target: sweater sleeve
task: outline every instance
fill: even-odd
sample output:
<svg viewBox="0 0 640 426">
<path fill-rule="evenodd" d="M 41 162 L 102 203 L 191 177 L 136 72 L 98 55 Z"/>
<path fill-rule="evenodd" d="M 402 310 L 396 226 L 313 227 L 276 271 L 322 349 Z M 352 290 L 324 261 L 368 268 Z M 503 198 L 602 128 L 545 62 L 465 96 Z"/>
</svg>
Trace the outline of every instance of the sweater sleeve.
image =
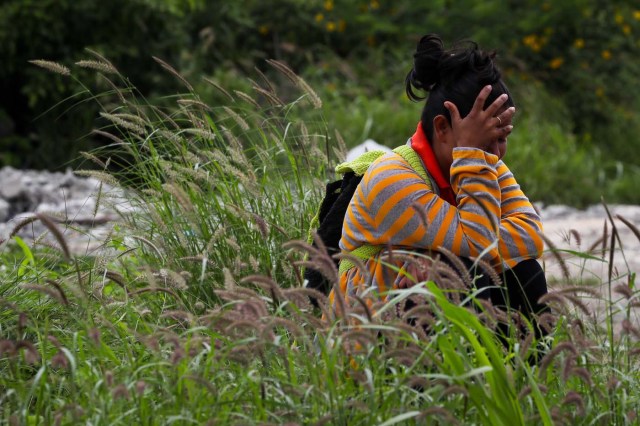
<svg viewBox="0 0 640 426">
<path fill-rule="evenodd" d="M 369 168 L 355 194 L 346 214 L 341 242 L 341 249 L 351 251 L 364 244 L 426 249 L 444 247 L 461 256 L 478 256 L 495 242 L 498 237 L 501 214 L 501 194 L 496 167 L 498 157 L 474 148 L 454 148 L 451 170 L 452 187 L 457 196 L 458 207 L 453 206 L 438 196 L 427 183 L 422 180 L 406 161 L 396 154 L 388 154 L 378 160 Z M 499 258 L 496 244 L 486 252 L 486 259 L 494 263 Z"/>
<path fill-rule="evenodd" d="M 496 167 L 498 174 L 498 179 L 501 195 L 501 210 L 499 252 L 505 266 L 512 267 L 522 260 L 540 258 L 544 245 L 541 235 L 543 231 L 541 220 L 529 200 L 523 192 L 509 169 L 504 162 L 499 161 Z"/>
</svg>

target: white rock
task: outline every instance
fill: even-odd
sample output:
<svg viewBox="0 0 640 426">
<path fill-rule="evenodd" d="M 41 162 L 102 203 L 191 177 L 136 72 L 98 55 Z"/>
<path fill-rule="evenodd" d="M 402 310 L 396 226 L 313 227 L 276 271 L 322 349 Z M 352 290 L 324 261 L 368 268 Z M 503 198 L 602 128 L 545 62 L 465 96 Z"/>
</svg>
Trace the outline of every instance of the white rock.
<svg viewBox="0 0 640 426">
<path fill-rule="evenodd" d="M 381 150 L 387 152 L 391 152 L 392 150 L 386 146 L 382 145 L 371 139 L 367 139 L 362 143 L 353 148 L 348 151 L 345 161 L 351 161 L 355 159 L 364 153 L 376 150 Z"/>
</svg>

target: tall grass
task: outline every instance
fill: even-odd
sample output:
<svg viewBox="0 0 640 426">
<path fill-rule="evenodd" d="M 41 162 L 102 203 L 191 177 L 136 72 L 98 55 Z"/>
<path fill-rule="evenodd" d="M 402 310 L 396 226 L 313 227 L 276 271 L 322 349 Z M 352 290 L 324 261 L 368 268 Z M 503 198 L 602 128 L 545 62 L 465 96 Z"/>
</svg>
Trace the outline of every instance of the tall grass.
<svg viewBox="0 0 640 426">
<path fill-rule="evenodd" d="M 316 209 L 329 168 L 341 152 L 339 138 L 322 119 L 312 90 L 281 64 L 274 64 L 300 92 L 288 100 L 265 82 L 257 87 L 269 94 L 228 93 L 228 106 L 205 105 L 194 92 L 169 98 L 175 105 L 165 110 L 144 103 L 123 78 L 113 82 L 117 103 L 103 111 L 104 126 L 97 131 L 114 141 L 107 151 L 93 153 L 103 170 L 83 172 L 124 187 L 134 207 L 95 256 L 83 256 L 67 251 L 63 235 L 54 223 L 44 223 L 58 244 L 52 248 L 26 244 L 15 238 L 3 245 L 0 285 L 0 419 L 10 424 L 383 424 L 633 424 L 639 405 L 637 374 L 640 330 L 632 311 L 638 302 L 634 271 L 626 271 L 624 283 L 607 282 L 611 291 L 604 293 L 607 322 L 592 321 L 588 311 L 583 314 L 578 294 L 585 289 L 560 282 L 546 298 L 554 311 L 538 320 L 550 335 L 536 340 L 532 328 L 516 314 L 500 312 L 485 304 L 456 302 L 446 290 L 448 282 L 420 282 L 409 290 L 398 291 L 387 303 L 372 301 L 331 307 L 324 296 L 302 287 L 297 269 L 306 245 L 300 241 Z M 520 324 L 503 342 L 496 337 L 500 321 Z M 611 263 L 615 247 L 613 238 L 601 255 Z M 401 305 L 409 298 L 422 302 L 406 313 Z M 325 254 L 317 253 L 309 261 L 322 262 Z M 318 309 L 308 301 L 311 296 L 320 301 Z M 626 315 L 621 323 L 614 317 L 622 311 Z M 162 65 L 181 79 L 176 69 Z"/>
</svg>

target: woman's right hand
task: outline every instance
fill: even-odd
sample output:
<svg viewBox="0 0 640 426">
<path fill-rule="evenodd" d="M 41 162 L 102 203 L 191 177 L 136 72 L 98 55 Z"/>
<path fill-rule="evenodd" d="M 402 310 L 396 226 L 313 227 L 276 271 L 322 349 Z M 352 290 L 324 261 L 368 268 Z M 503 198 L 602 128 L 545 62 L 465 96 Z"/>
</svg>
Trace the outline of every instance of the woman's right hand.
<svg viewBox="0 0 640 426">
<path fill-rule="evenodd" d="M 511 122 L 516 109 L 511 107 L 501 112 L 505 103 L 508 99 L 508 94 L 501 94 L 494 102 L 485 109 L 483 107 L 492 89 L 489 84 L 482 89 L 477 97 L 471 110 L 468 115 L 462 118 L 455 104 L 449 101 L 445 101 L 444 106 L 449 110 L 451 118 L 451 123 L 455 146 L 477 148 L 485 150 L 490 145 L 492 141 L 506 137 L 513 129 Z"/>
</svg>

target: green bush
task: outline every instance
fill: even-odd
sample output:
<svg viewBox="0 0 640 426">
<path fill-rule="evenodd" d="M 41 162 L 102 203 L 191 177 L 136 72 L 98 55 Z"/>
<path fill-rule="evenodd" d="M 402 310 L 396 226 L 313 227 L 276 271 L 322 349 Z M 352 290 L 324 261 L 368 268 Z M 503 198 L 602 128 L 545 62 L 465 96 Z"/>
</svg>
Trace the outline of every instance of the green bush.
<svg viewBox="0 0 640 426">
<path fill-rule="evenodd" d="M 1 163 L 20 167 L 43 168 L 59 168 L 77 157 L 77 152 L 95 145 L 86 135 L 94 125 L 94 118 L 98 111 L 94 102 L 83 102 L 90 94 L 73 80 L 60 75 L 45 73 L 27 62 L 34 59 L 52 60 L 67 66 L 84 59 L 96 59 L 83 50 L 89 48 L 107 55 L 119 64 L 121 71 L 134 80 L 141 93 L 147 94 L 159 86 L 170 87 L 173 80 L 157 70 L 161 68 L 148 59 L 152 54 L 172 62 L 177 57 L 185 41 L 175 14 L 165 7 L 142 0 L 117 0 L 106 2 L 94 0 L 77 1 L 67 0 L 7 0 L 0 5 L 0 86 L 3 95 L 0 99 L 0 111 L 4 111 L 6 126 L 14 129 L 0 139 Z M 75 109 L 71 115 L 66 112 L 69 108 Z M 103 83 L 103 89 L 110 87 Z"/>
</svg>

